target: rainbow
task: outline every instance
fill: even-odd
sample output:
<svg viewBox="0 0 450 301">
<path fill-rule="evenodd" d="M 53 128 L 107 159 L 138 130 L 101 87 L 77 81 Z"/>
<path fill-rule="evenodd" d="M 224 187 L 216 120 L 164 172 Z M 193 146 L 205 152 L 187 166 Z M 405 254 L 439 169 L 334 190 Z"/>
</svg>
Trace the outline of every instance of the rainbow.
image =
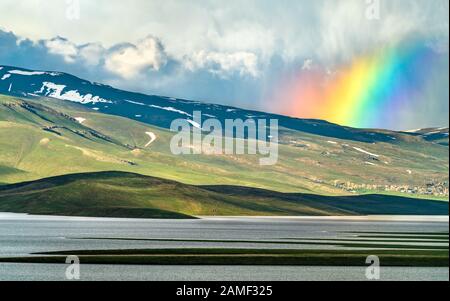
<svg viewBox="0 0 450 301">
<path fill-rule="evenodd" d="M 333 73 L 315 69 L 301 71 L 283 87 L 279 99 L 283 108 L 281 113 L 303 118 L 310 118 L 321 119 L 343 125 L 364 128 L 382 127 L 400 122 L 403 110 L 407 109 L 416 101 L 425 101 L 422 96 L 437 74 L 433 75 L 433 66 L 438 63 L 435 51 L 423 43 L 411 42 L 395 47 L 386 47 L 352 60 L 348 65 L 339 68 L 339 72 Z"/>
</svg>

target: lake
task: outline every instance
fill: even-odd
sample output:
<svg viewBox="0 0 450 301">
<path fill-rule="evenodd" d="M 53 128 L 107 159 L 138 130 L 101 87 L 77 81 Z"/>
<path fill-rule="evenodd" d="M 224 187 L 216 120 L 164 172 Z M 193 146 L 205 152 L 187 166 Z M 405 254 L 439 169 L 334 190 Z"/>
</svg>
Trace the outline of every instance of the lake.
<svg viewBox="0 0 450 301">
<path fill-rule="evenodd" d="M 369 232 L 449 232 L 448 217 L 394 217 L 326 218 L 252 218 L 230 217 L 212 218 L 208 217 L 196 220 L 158 220 L 66 217 L 32 216 L 21 214 L 0 213 L 0 257 L 21 256 L 28 256 L 32 253 L 39 252 L 74 250 L 153 248 L 220 247 L 243 248 L 294 248 L 321 249 L 340 248 L 335 246 L 323 245 L 262 244 L 246 243 L 166 241 L 129 241 L 99 238 L 171 239 L 230 240 L 266 240 L 275 241 L 290 238 L 325 238 L 332 239 L 356 237 L 351 231 Z M 365 267 L 343 267 L 239 266 L 130 266 L 108 265 L 85 265 L 81 264 L 82 280 L 181 280 L 185 281 L 202 280 L 365 280 Z M 64 280 L 66 266 L 54 264 L 0 264 L 0 280 Z M 449 280 L 449 268 L 416 268 L 382 267 L 382 280 Z M 433 243 L 424 241 L 424 245 Z"/>
</svg>

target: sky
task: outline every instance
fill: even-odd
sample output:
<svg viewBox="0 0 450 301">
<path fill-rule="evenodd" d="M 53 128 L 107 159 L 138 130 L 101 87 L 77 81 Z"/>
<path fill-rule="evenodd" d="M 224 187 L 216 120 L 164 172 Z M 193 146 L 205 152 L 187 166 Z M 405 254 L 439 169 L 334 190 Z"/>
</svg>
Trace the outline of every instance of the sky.
<svg viewBox="0 0 450 301">
<path fill-rule="evenodd" d="M 320 118 L 345 125 L 359 127 L 377 127 L 403 130 L 432 126 L 448 126 L 449 70 L 449 0 L 230 0 L 226 1 L 200 0 L 131 0 L 126 2 L 117 0 L 2 0 L 0 4 L 0 64 L 34 69 L 62 71 L 90 80 L 108 84 L 127 90 L 210 102 L 284 114 L 304 118 Z"/>
</svg>

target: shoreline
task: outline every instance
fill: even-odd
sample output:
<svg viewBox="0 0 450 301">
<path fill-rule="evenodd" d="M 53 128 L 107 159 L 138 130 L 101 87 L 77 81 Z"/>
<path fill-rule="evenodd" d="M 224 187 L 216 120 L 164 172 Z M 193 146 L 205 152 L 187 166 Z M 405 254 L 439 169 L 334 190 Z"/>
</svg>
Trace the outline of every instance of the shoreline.
<svg viewBox="0 0 450 301">
<path fill-rule="evenodd" d="M 445 222 L 449 222 L 449 215 L 363 215 L 359 216 L 193 216 L 200 221 L 220 221 L 245 220 L 250 222 L 259 221 L 337 221 L 362 222 L 366 221 L 379 222 Z M 109 221 L 120 220 L 143 221 L 155 220 L 176 221 L 186 221 L 186 219 L 169 219 L 147 218 L 96 217 L 71 216 L 51 215 L 37 215 L 22 213 L 0 212 L 0 220 L 21 219 L 46 220 L 69 220 L 77 221 L 102 220 Z M 187 220 L 192 221 L 192 219 L 188 219 Z"/>
<path fill-rule="evenodd" d="M 304 220 L 334 221 L 394 221 L 417 222 L 449 222 L 449 215 L 410 215 L 412 216 L 404 215 L 365 215 L 363 216 L 194 216 L 202 220 L 226 220 L 239 219 L 258 220 L 256 219 L 265 220 L 293 220 L 291 221 L 300 220 Z"/>
</svg>

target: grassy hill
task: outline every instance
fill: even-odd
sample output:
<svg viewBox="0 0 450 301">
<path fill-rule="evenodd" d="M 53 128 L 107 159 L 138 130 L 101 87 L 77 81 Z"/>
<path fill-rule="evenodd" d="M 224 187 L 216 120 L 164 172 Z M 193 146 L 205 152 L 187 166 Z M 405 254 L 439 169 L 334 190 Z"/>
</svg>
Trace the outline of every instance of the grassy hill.
<svg viewBox="0 0 450 301">
<path fill-rule="evenodd" d="M 386 193 L 383 189 L 386 185 L 394 187 L 425 187 L 427 182 L 448 183 L 448 147 L 427 141 L 420 136 L 394 132 L 384 132 L 392 137 L 392 142 L 367 143 L 330 138 L 287 129 L 280 129 L 279 161 L 275 166 L 258 166 L 259 157 L 250 155 L 235 156 L 207 155 L 173 156 L 170 151 L 169 145 L 173 132 L 121 117 L 103 114 L 74 103 L 48 98 L 29 100 L 0 96 L 0 183 L 9 184 L 74 173 L 105 171 L 113 170 L 143 174 L 195 185 L 234 185 L 261 188 L 283 192 L 296 192 L 332 195 L 347 195 L 352 191 L 359 193 Z M 158 139 L 146 148 L 149 138 L 146 132 L 153 132 Z"/>
<path fill-rule="evenodd" d="M 72 174 L 24 183 L 8 185 L 0 187 L 0 211 L 22 213 L 77 216 L 182 218 L 199 215 L 276 215 L 280 216 L 325 215 L 403 214 L 407 215 L 426 214 L 448 214 L 448 202 L 413 199 L 391 196 L 370 195 L 358 196 L 323 196 L 293 193 L 289 194 L 253 188 L 226 186 L 195 186 L 158 178 L 120 172 L 100 172 L 98 173 Z"/>
</svg>

